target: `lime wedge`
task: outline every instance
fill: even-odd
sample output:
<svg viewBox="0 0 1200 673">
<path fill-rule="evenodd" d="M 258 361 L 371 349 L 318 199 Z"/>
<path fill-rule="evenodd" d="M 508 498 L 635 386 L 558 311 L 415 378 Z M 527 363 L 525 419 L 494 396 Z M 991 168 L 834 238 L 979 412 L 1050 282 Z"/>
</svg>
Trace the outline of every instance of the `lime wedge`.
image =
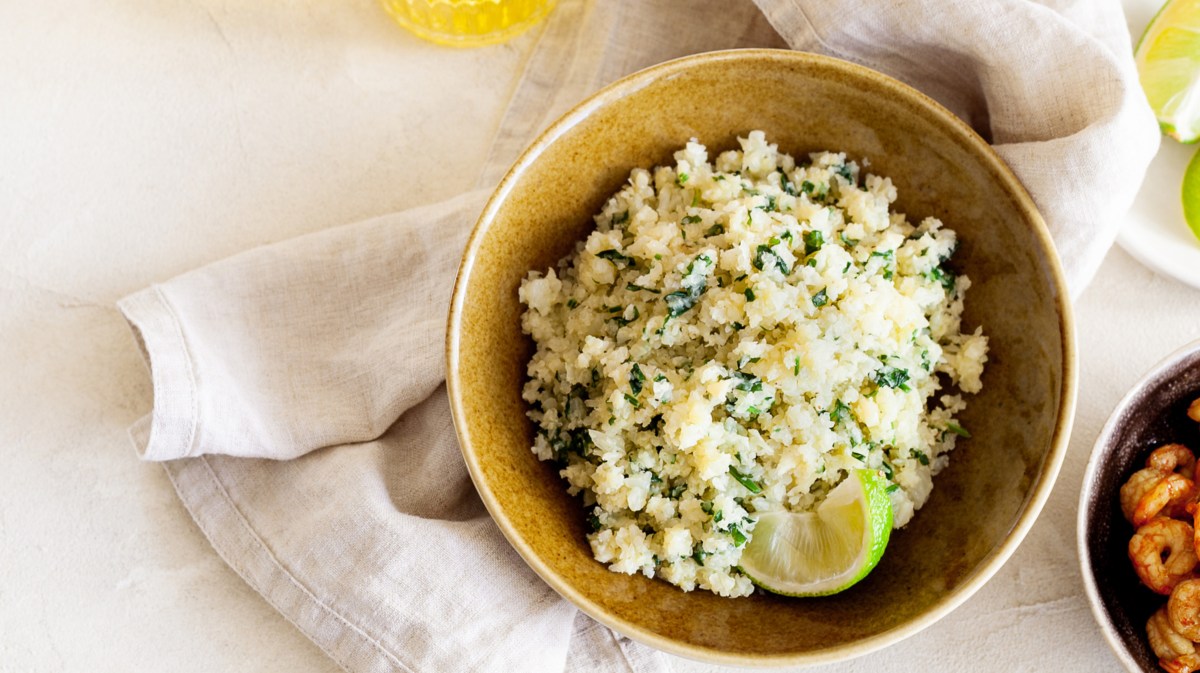
<svg viewBox="0 0 1200 673">
<path fill-rule="evenodd" d="M 855 471 L 831 491 L 815 512 L 797 513 L 783 511 L 769 512 L 759 515 L 752 537 L 742 554 L 740 568 L 758 586 L 770 592 L 791 596 L 821 596 L 840 592 L 860 581 L 875 567 L 884 553 L 892 527 L 892 510 L 884 479 L 877 471 L 863 469 Z"/>
<path fill-rule="evenodd" d="M 1200 0 L 1169 0 L 1151 21 L 1136 47 L 1135 58 L 1142 86 L 1164 132 L 1181 142 L 1190 143 L 1200 140 Z"/>
<path fill-rule="evenodd" d="M 1190 229 L 1195 236 L 1200 240 L 1200 152 L 1197 152 L 1190 161 L 1184 175 L 1182 191 L 1182 200 L 1184 215 Z"/>
</svg>

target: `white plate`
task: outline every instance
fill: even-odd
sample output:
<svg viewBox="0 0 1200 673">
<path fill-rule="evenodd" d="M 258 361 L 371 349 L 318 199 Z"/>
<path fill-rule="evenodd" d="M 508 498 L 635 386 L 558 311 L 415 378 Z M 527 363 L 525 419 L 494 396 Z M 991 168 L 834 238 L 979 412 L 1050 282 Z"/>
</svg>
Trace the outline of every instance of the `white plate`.
<svg viewBox="0 0 1200 673">
<path fill-rule="evenodd" d="M 1125 220 L 1120 226 L 1117 241 L 1121 247 L 1147 267 L 1200 289 L 1200 241 L 1190 231 L 1183 217 L 1181 190 L 1183 174 L 1188 162 L 1198 149 L 1196 145 L 1184 145 L 1164 136 L 1158 153 L 1150 166 L 1144 182 Z M 1161 4 L 1161 0 L 1124 0 L 1123 4 L 1133 39 L 1135 43 Z"/>
</svg>

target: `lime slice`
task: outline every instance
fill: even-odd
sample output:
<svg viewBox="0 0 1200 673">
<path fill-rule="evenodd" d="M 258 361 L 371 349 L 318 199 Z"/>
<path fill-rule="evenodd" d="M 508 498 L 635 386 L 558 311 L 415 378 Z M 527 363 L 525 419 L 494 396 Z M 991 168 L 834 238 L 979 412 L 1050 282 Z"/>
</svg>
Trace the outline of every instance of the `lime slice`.
<svg viewBox="0 0 1200 673">
<path fill-rule="evenodd" d="M 1182 200 L 1184 215 L 1190 229 L 1195 236 L 1200 240 L 1200 152 L 1197 152 L 1190 161 L 1184 175 L 1182 191 Z"/>
<path fill-rule="evenodd" d="M 1135 58 L 1142 86 L 1164 132 L 1181 142 L 1190 143 L 1200 139 L 1200 0 L 1169 0 L 1151 21 L 1136 47 Z"/>
<path fill-rule="evenodd" d="M 840 592 L 860 581 L 874 568 L 884 553 L 892 527 L 892 510 L 884 479 L 877 471 L 862 469 L 853 472 L 829 494 L 815 512 L 797 513 L 783 511 L 769 512 L 759 515 L 752 537 L 742 554 L 740 567 L 756 585 L 770 592 L 791 596 L 821 596 Z"/>
</svg>

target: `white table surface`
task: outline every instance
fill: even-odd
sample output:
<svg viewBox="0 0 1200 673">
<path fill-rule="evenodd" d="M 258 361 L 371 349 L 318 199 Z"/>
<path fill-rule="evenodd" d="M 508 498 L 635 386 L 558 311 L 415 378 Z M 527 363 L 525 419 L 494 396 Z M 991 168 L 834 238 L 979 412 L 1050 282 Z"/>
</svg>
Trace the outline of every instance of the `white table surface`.
<svg viewBox="0 0 1200 673">
<path fill-rule="evenodd" d="M 161 467 L 137 461 L 125 428 L 152 405 L 148 378 L 113 302 L 129 292 L 258 244 L 449 197 L 470 186 L 533 41 L 530 35 L 499 47 L 457 52 L 424 43 L 395 28 L 372 0 L 243 2 L 229 0 L 0 3 L 0 438 L 0 671 L 334 671 L 338 668 L 222 564 L 180 505 Z M 1117 669 L 1085 602 L 1075 551 L 1075 514 L 1082 469 L 1101 425 L 1120 396 L 1155 360 L 1200 335 L 1200 291 L 1154 274 L 1115 247 L 1076 308 L 1081 369 L 1079 406 L 1070 448 L 1054 493 L 1022 547 L 988 585 L 940 623 L 895 646 L 827 671 Z M 676 659 L 680 671 L 715 671 L 713 667 Z"/>
</svg>

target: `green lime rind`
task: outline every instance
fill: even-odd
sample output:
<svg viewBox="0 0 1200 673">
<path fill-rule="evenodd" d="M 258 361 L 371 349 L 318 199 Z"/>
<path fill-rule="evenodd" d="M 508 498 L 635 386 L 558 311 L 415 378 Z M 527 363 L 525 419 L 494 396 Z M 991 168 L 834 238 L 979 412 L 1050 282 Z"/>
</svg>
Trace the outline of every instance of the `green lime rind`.
<svg viewBox="0 0 1200 673">
<path fill-rule="evenodd" d="M 1164 12 L 1170 3 L 1169 1 L 1163 3 L 1150 20 L 1134 47 L 1135 54 L 1141 51 L 1142 46 L 1150 32 L 1150 29 L 1158 23 Z"/>
<path fill-rule="evenodd" d="M 832 595 L 846 590 L 865 578 L 877 565 L 886 550 L 893 524 L 891 502 L 886 490 L 887 482 L 877 470 L 860 469 L 855 471 L 833 491 L 815 513 L 798 513 L 773 512 L 760 516 L 739 568 L 759 588 L 772 593 L 793 597 L 814 597 Z M 806 541 L 836 539 L 839 531 L 821 530 L 821 526 L 840 526 L 843 518 L 851 528 L 860 528 L 853 558 L 841 566 L 833 568 L 833 574 L 826 573 L 810 578 L 812 567 L 806 558 L 785 555 L 798 553 L 801 544 L 782 544 L 777 536 L 798 535 Z M 777 558 L 774 554 L 783 554 L 786 558 Z"/>
<path fill-rule="evenodd" d="M 1164 5 L 1150 22 L 1140 38 L 1135 49 L 1135 61 L 1143 90 L 1163 132 L 1182 143 L 1189 144 L 1200 141 L 1200 4 L 1193 0 L 1171 0 Z"/>
<path fill-rule="evenodd" d="M 1191 231 L 1196 238 L 1200 240 L 1200 151 L 1198 151 L 1189 162 L 1184 174 L 1181 197 L 1185 219 Z"/>
</svg>

